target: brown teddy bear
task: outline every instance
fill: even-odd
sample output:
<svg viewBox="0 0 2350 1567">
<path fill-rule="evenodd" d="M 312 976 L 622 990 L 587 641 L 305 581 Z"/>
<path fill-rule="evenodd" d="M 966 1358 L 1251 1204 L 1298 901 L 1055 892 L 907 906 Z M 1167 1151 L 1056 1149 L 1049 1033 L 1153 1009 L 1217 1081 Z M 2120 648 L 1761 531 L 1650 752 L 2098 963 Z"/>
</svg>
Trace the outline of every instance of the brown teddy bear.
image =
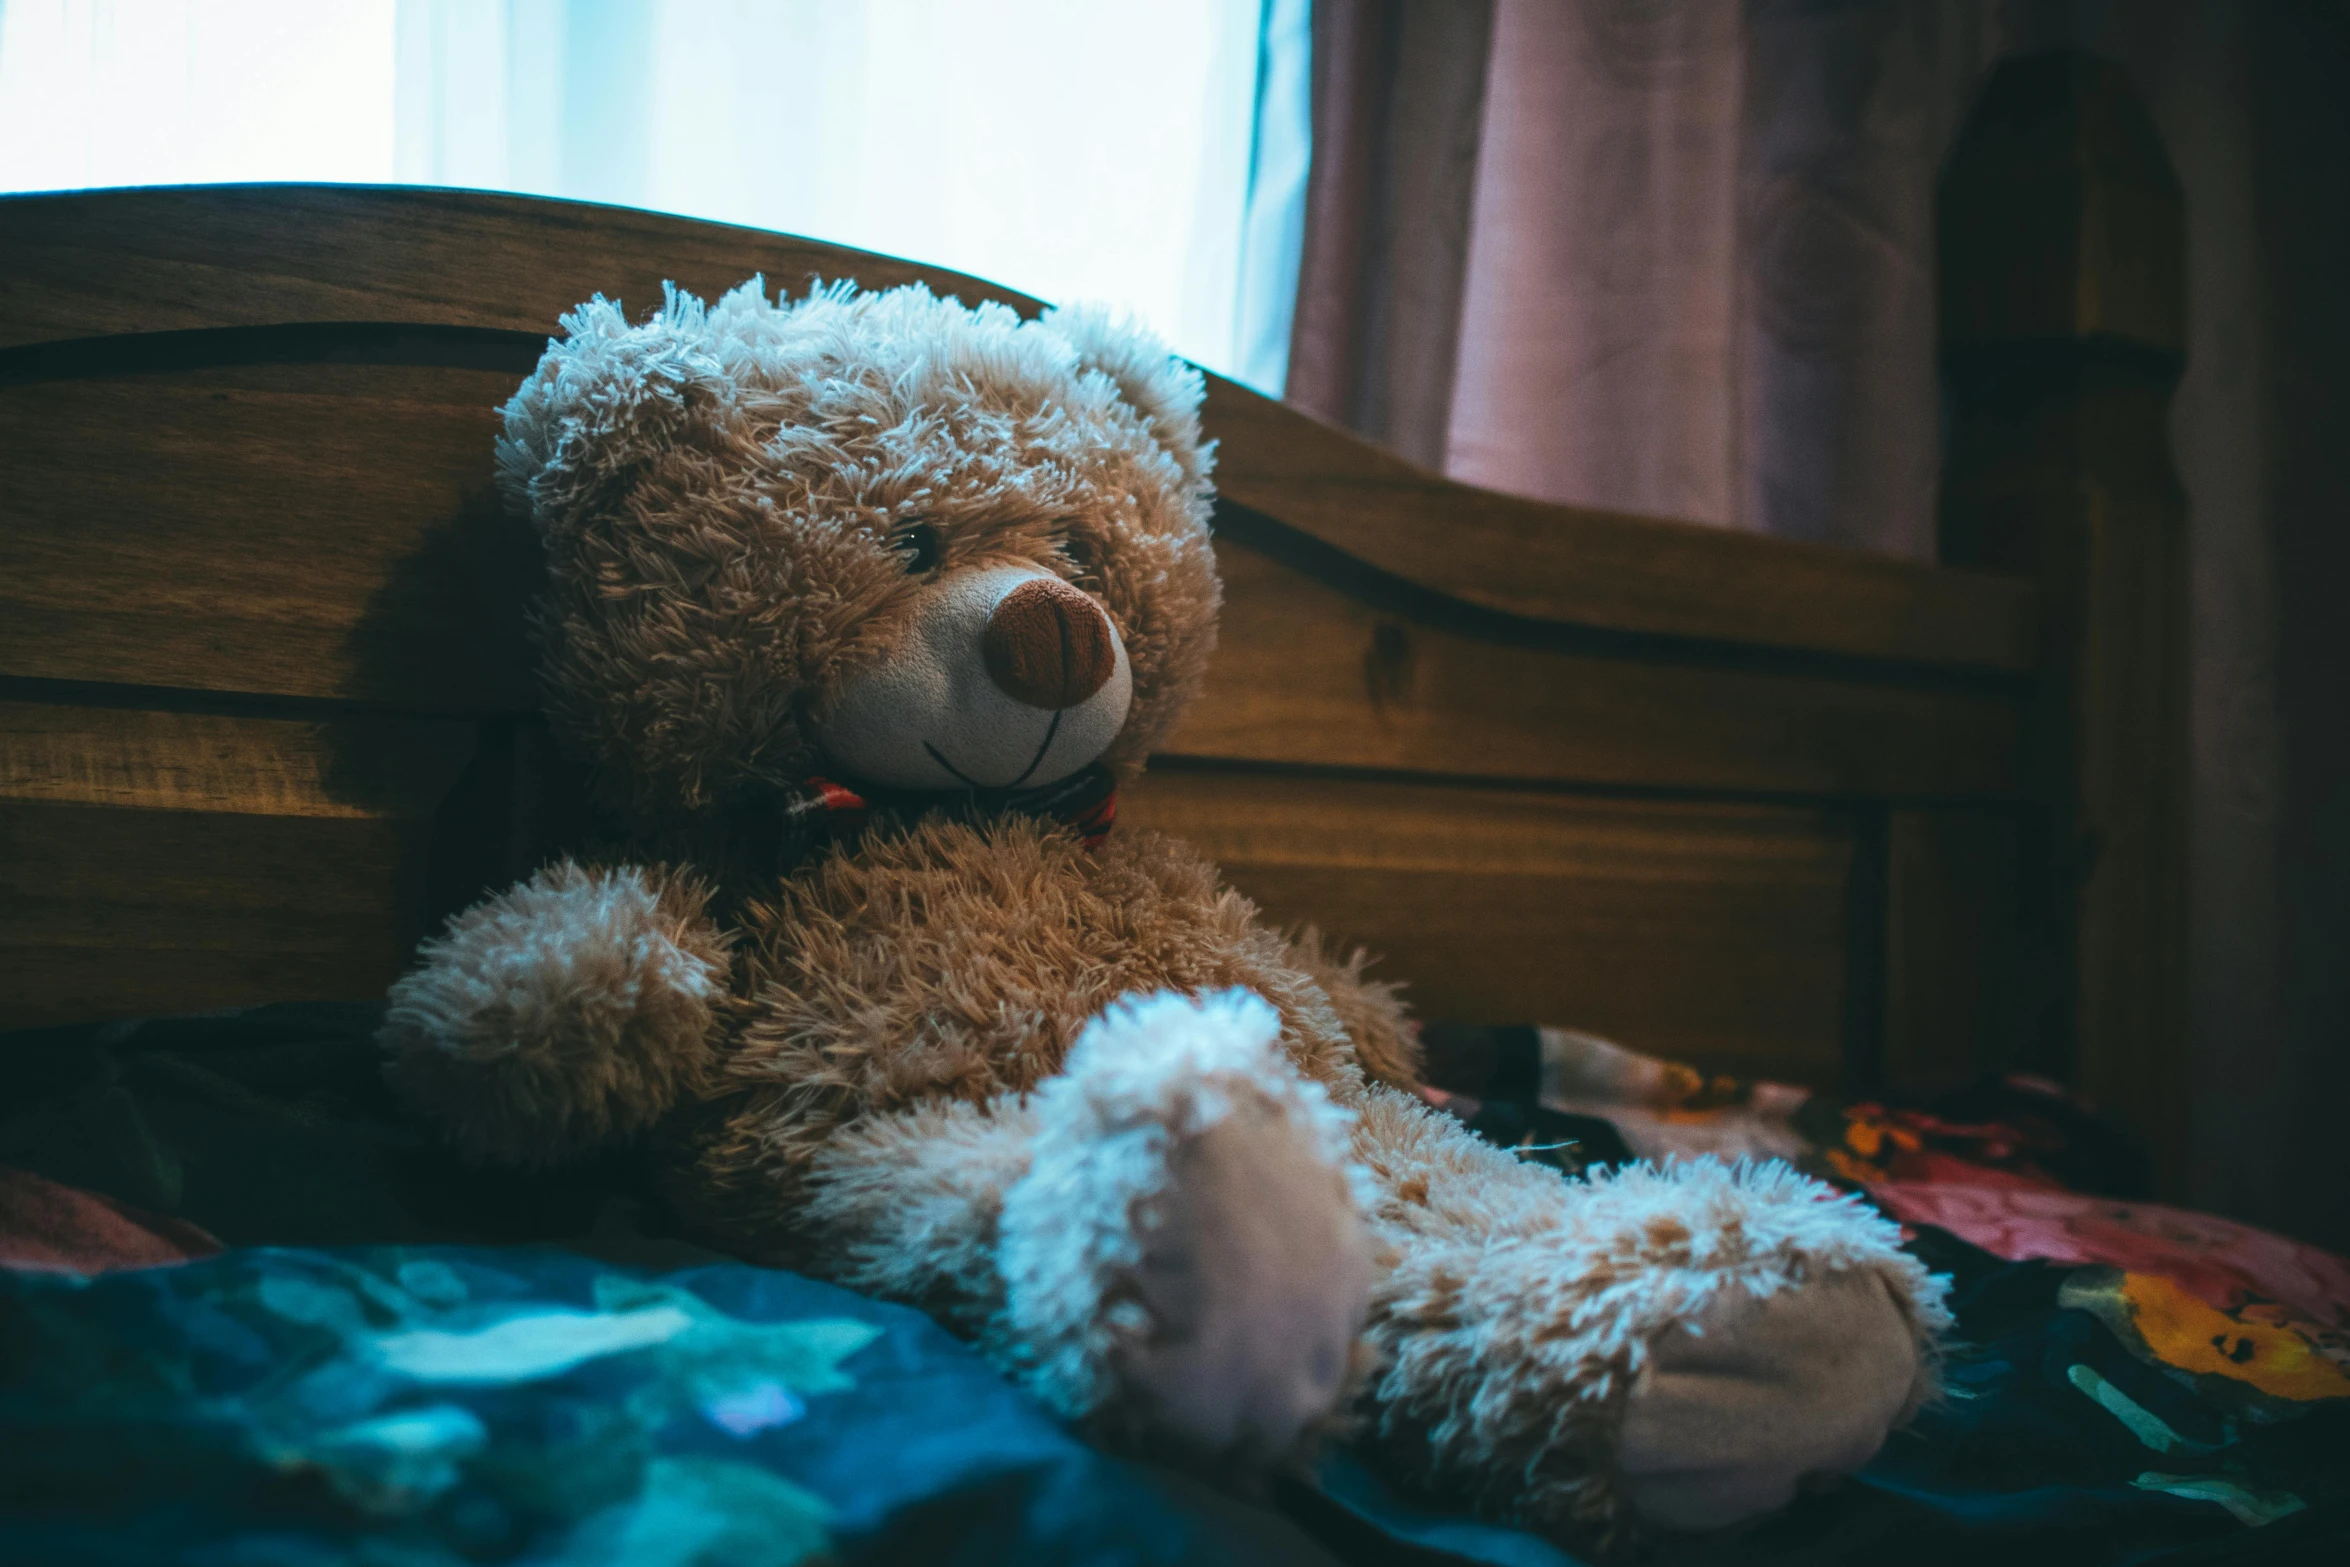
<svg viewBox="0 0 2350 1567">
<path fill-rule="evenodd" d="M 1107 1438 L 1254 1471 L 1351 1419 L 1392 1473 L 1498 1517 L 1588 1539 L 1626 1527 L 1711 1528 L 1778 1506 L 1806 1477 L 1856 1468 L 1927 1391 L 1943 1292 L 1870 1212 L 1779 1165 L 1639 1167 L 1580 1182 L 1483 1143 L 1413 1094 L 1414 1030 L 1390 991 L 1305 938 L 1272 930 L 1183 843 L 1112 827 L 1116 796 L 1201 687 L 1218 608 L 1199 376 L 1142 331 L 1078 309 L 1029 320 L 908 289 L 770 302 L 756 279 L 708 307 L 680 293 L 639 326 L 601 298 L 580 309 L 506 410 L 500 479 L 543 539 L 549 582 L 537 619 L 549 716 L 626 832 L 611 852 L 557 864 L 455 919 L 395 989 L 383 1036 L 395 1084 L 477 1159 L 549 1164 L 633 1139 L 651 1150 L 684 1221 L 719 1246 L 927 1308 L 1053 1408 Z"/>
</svg>

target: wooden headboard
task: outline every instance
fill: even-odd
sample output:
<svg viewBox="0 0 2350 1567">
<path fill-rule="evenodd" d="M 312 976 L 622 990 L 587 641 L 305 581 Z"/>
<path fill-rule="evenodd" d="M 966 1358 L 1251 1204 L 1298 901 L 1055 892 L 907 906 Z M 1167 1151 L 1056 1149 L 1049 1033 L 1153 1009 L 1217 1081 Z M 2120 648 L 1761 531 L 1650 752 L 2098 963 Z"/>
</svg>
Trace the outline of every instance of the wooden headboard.
<svg viewBox="0 0 2350 1567">
<path fill-rule="evenodd" d="M 598 292 L 646 309 L 667 279 L 707 297 L 755 273 L 796 292 L 813 276 L 1037 305 L 972 278 L 801 239 L 588 205 L 443 190 L 281 186 L 160 189 L 7 199 L 0 216 L 0 1027 L 379 993 L 432 924 L 542 851 L 550 758 L 536 726 L 518 613 L 528 562 L 497 518 L 489 461 L 496 412 L 568 307 Z M 1197 839 L 1268 910 L 1374 946 L 1428 1017 L 1573 1024 L 1718 1067 L 1831 1084 L 2008 1058 L 2017 1028 L 2029 728 L 2042 633 L 2041 591 L 2027 579 L 1880 560 L 1693 525 L 1543 505 L 1446 482 L 1235 384 L 1212 379 L 1205 423 L 1219 443 L 1219 545 L 1229 602 L 1207 697 L 1127 804 L 1125 818 Z"/>
</svg>

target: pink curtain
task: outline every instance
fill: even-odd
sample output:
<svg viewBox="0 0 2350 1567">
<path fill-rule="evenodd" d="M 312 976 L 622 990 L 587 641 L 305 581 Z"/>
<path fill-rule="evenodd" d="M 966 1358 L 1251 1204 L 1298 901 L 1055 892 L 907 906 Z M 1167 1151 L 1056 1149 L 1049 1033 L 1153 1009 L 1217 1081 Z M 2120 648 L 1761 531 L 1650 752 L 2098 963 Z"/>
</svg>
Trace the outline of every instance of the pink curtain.
<svg viewBox="0 0 2350 1567">
<path fill-rule="evenodd" d="M 1500 0 L 1484 5 L 1327 0 L 1317 8 L 1317 167 L 1290 396 L 1419 460 L 1476 482 L 1549 499 L 1709 521 L 1917 556 L 1931 555 L 1938 406 L 1933 366 L 1932 173 L 2003 33 L 1989 5 L 1735 6 L 1712 0 Z"/>
<path fill-rule="evenodd" d="M 1450 417 L 1493 17 L 1491 0 L 1317 0 L 1313 13 L 1313 162 L 1286 397 L 1311 413 L 1355 428 L 1431 468 L 1443 466 Z"/>
</svg>

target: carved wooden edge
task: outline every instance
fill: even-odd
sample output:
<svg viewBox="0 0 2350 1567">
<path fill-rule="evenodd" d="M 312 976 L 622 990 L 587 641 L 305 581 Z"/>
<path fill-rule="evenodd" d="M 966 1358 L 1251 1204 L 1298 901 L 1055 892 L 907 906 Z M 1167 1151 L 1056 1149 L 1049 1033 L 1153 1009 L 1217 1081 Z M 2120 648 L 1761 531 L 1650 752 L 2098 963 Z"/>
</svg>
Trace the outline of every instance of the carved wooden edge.
<svg viewBox="0 0 2350 1567">
<path fill-rule="evenodd" d="M 648 309 L 667 281 L 709 297 L 755 274 L 794 292 L 821 276 L 881 288 L 914 281 L 970 301 L 992 300 L 1033 316 L 1041 302 L 967 275 L 788 235 L 571 201 L 402 186 L 241 185 L 156 188 L 0 198 L 0 357 L 71 340 L 210 329 L 365 323 L 549 334 L 562 313 L 598 291 Z M 1218 486 L 1230 500 L 1383 572 L 1486 610 L 1591 629 L 2002 674 L 2029 671 L 2039 660 L 2038 589 L 2026 580 L 1885 559 L 1699 525 L 1537 502 L 1444 479 L 1270 398 L 1211 374 L 1204 423 L 1218 443 Z"/>
<path fill-rule="evenodd" d="M 2159 1196 L 2186 1195 L 2189 1082 L 2190 599 L 2187 497 L 2170 462 L 2167 419 L 2185 348 L 2185 201 L 2157 130 L 2117 64 L 2069 49 L 2006 59 L 1994 70 L 1958 135 L 1937 192 L 1942 359 L 1951 413 L 1940 531 L 1944 558 L 2037 575 L 2049 619 L 2026 751 L 2034 759 L 2017 897 L 2026 962 L 2012 977 L 2016 999 L 2002 1002 L 2016 1062 L 2069 1080 L 2148 1142 Z"/>
<path fill-rule="evenodd" d="M 1598 629 L 1882 661 L 2007 673 L 2029 672 L 2038 660 L 2038 594 L 2028 581 L 1986 572 L 1929 566 L 1701 524 L 1541 502 L 1450 480 L 1223 378 L 1210 376 L 1204 426 L 1218 441 L 1216 480 L 1221 495 L 1387 573 L 1467 603 L 1513 616 Z"/>
</svg>

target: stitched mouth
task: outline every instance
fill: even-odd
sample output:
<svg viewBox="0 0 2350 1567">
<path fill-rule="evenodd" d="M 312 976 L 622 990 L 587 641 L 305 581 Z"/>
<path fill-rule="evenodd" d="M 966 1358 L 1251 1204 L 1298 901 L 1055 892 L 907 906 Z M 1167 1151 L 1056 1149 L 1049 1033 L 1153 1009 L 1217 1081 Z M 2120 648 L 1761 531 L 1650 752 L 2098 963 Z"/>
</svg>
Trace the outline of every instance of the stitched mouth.
<svg viewBox="0 0 2350 1567">
<path fill-rule="evenodd" d="M 1004 785 L 988 786 L 974 780 L 957 768 L 936 746 L 926 740 L 922 743 L 927 754 L 958 781 L 976 792 L 1008 792 L 1017 789 L 1033 775 L 1053 742 L 1065 710 L 1055 710 L 1046 733 L 1027 767 L 1014 779 Z"/>
</svg>

